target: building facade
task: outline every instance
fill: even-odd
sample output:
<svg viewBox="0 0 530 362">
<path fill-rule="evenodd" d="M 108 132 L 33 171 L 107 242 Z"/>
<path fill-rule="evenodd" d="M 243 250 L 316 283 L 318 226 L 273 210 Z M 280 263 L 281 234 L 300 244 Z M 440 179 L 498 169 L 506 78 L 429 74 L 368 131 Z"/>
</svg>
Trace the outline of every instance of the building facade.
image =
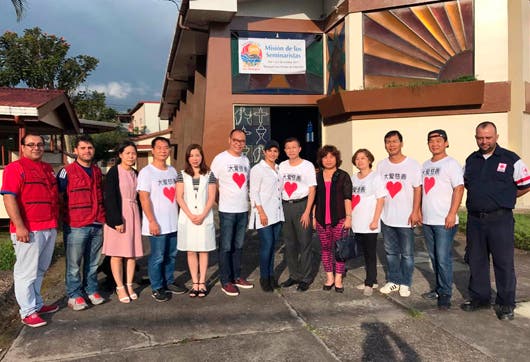
<svg viewBox="0 0 530 362">
<path fill-rule="evenodd" d="M 302 142 L 303 156 L 313 162 L 316 149 L 323 144 L 335 144 L 342 152 L 345 170 L 352 172 L 351 155 L 359 148 L 369 148 L 378 160 L 386 156 L 382 137 L 388 130 L 397 129 L 404 135 L 404 153 L 422 162 L 429 157 L 426 135 L 430 129 L 444 128 L 449 136 L 449 153 L 463 164 L 467 155 L 475 149 L 474 127 L 485 120 L 497 123 L 500 144 L 513 150 L 530 163 L 530 9 L 530 0 L 462 0 L 440 1 L 399 0 L 345 1 L 305 0 L 279 1 L 183 0 L 162 94 L 159 116 L 170 120 L 171 139 L 176 148 L 176 165 L 183 165 L 183 151 L 190 142 L 203 144 L 208 161 L 227 146 L 228 132 L 235 127 L 245 129 L 248 143 L 247 154 L 253 163 L 257 161 L 263 144 L 271 137 L 281 142 L 287 137 L 296 135 Z M 530 208 L 530 196 L 519 199 L 518 207 Z"/>
</svg>

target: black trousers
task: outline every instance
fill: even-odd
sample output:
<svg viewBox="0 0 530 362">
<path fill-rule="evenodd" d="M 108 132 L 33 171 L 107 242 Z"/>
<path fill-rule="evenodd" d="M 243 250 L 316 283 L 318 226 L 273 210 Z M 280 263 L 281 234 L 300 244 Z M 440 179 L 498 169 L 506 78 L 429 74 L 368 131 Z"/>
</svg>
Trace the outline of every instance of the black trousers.
<svg viewBox="0 0 530 362">
<path fill-rule="evenodd" d="M 505 210 L 499 213 L 487 214 L 476 214 L 469 212 L 468 217 L 466 235 L 467 239 L 466 254 L 470 270 L 469 292 L 471 299 L 485 303 L 490 302 L 491 294 L 490 271 L 490 254 L 492 258 L 497 292 L 495 304 L 515 307 L 515 299 L 516 281 L 514 263 L 514 222 L 512 210 Z"/>
<path fill-rule="evenodd" d="M 364 257 L 366 274 L 365 285 L 368 286 L 372 286 L 377 283 L 377 256 L 376 252 L 377 240 L 378 233 L 356 233 L 355 236 L 359 241 L 362 248 Z"/>
</svg>

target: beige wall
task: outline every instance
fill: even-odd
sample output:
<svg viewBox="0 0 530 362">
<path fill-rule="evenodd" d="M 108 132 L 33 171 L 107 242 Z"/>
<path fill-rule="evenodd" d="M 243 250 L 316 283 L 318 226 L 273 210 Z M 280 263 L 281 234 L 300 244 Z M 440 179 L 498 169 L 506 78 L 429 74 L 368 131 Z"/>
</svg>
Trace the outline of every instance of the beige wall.
<svg viewBox="0 0 530 362">
<path fill-rule="evenodd" d="M 336 125 L 325 126 L 322 133 L 323 137 L 322 143 L 336 144 L 341 150 L 344 162 L 342 168 L 350 172 L 354 170 L 350 161 L 352 153 L 359 148 L 367 148 L 372 151 L 377 161 L 387 156 L 383 141 L 384 134 L 390 130 L 397 129 L 404 135 L 404 153 L 422 163 L 429 157 L 426 141 L 426 134 L 432 129 L 443 128 L 448 132 L 450 146 L 447 152 L 463 164 L 466 157 L 477 148 L 474 138 L 474 131 L 477 124 L 486 120 L 494 122 L 497 126 L 499 135 L 499 144 L 516 152 L 530 165 L 530 114 L 523 114 L 524 104 L 523 80 L 530 79 L 529 51 L 530 43 L 530 2 L 526 0 L 475 0 L 475 73 L 478 79 L 488 82 L 512 81 L 512 111 L 508 113 L 403 118 L 358 120 Z M 346 16 L 346 62 L 349 66 L 346 72 L 346 88 L 350 90 L 361 89 L 363 85 L 362 32 L 362 13 L 354 13 Z M 518 199 L 518 207 L 530 208 L 530 194 Z"/>
</svg>

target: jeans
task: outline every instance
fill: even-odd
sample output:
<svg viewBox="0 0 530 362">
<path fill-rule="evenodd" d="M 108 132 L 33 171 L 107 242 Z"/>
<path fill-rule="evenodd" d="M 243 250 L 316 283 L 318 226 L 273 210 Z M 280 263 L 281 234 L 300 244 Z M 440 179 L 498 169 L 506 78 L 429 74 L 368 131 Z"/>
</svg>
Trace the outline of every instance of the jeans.
<svg viewBox="0 0 530 362">
<path fill-rule="evenodd" d="M 30 233 L 30 241 L 26 243 L 20 242 L 16 240 L 16 234 L 12 232 L 11 237 L 16 257 L 13 273 L 14 277 L 14 289 L 17 302 L 19 304 L 21 319 L 37 311 L 44 305 L 40 291 L 45 272 L 46 272 L 51 262 L 57 233 L 57 229 L 47 229 Z"/>
<path fill-rule="evenodd" d="M 159 289 L 164 288 L 174 282 L 174 278 L 175 264 L 177 252 L 177 232 L 173 232 L 171 233 L 153 236 L 149 236 L 150 244 L 150 255 L 148 261 L 148 273 L 152 290 L 155 291 Z"/>
<path fill-rule="evenodd" d="M 219 212 L 220 226 L 219 264 L 220 272 L 220 280 L 222 285 L 232 282 L 236 279 L 240 278 L 241 268 L 241 259 L 242 251 L 248 220 L 248 212 L 238 213 L 231 213 Z"/>
<path fill-rule="evenodd" d="M 91 225 L 77 228 L 64 224 L 64 234 L 66 257 L 66 293 L 69 298 L 75 298 L 83 296 L 83 292 L 89 295 L 98 292 L 97 269 L 99 265 L 103 240 L 103 225 Z M 83 269 L 81 273 L 81 264 L 83 264 Z"/>
<path fill-rule="evenodd" d="M 414 236 L 413 229 L 409 227 L 394 227 L 388 226 L 382 222 L 381 226 L 384 239 L 384 246 L 388 267 L 387 281 L 400 285 L 405 285 L 410 287 L 412 283 L 412 277 L 414 269 Z"/>
<path fill-rule="evenodd" d="M 274 277 L 274 256 L 275 244 L 280 240 L 280 234 L 282 226 L 282 222 L 276 222 L 278 223 L 261 228 L 257 230 L 258 236 L 260 240 L 260 252 L 259 256 L 260 262 L 260 277 L 265 278 Z"/>
<path fill-rule="evenodd" d="M 452 249 L 454 238 L 458 228 L 458 224 L 447 230 L 444 225 L 429 225 L 423 224 L 423 231 L 426 244 L 433 268 L 436 280 L 436 291 L 438 295 L 443 296 L 451 297 L 452 293 L 453 272 L 452 261 Z"/>
</svg>

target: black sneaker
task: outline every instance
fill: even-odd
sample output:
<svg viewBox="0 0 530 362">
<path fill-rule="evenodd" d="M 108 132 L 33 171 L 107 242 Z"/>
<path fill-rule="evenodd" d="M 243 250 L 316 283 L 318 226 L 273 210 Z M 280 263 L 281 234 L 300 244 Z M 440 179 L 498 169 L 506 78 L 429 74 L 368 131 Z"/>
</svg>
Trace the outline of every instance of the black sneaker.
<svg viewBox="0 0 530 362">
<path fill-rule="evenodd" d="M 279 285 L 283 288 L 287 288 L 300 283 L 298 282 L 300 281 L 295 280 L 291 278 L 288 278 L 287 280 L 280 284 L 282 285 Z"/>
<path fill-rule="evenodd" d="M 189 291 L 187 287 L 175 284 L 170 284 L 165 288 L 166 292 L 178 295 L 181 294 L 187 293 Z"/>
<path fill-rule="evenodd" d="M 270 276 L 269 279 L 271 288 L 274 289 L 276 289 L 280 287 L 275 277 L 274 276 Z"/>
<path fill-rule="evenodd" d="M 169 297 L 167 293 L 166 294 L 166 290 L 161 288 L 162 289 L 154 290 L 152 293 L 153 298 L 158 302 L 165 302 L 169 300 Z"/>
<path fill-rule="evenodd" d="M 513 320 L 514 316 L 513 307 L 508 305 L 498 305 L 496 309 L 496 314 L 499 320 Z"/>
<path fill-rule="evenodd" d="M 460 306 L 463 311 L 469 312 L 473 312 L 482 309 L 489 309 L 491 306 L 490 302 L 474 300 L 471 300 L 464 303 Z"/>
<path fill-rule="evenodd" d="M 273 289 L 270 283 L 270 279 L 268 278 L 260 278 L 260 283 L 261 289 L 265 292 L 272 292 L 273 290 Z"/>
<path fill-rule="evenodd" d="M 421 297 L 427 300 L 436 300 L 438 297 L 438 295 L 436 291 L 435 290 L 431 290 L 431 291 L 424 293 L 420 296 L 423 296 Z"/>
</svg>

